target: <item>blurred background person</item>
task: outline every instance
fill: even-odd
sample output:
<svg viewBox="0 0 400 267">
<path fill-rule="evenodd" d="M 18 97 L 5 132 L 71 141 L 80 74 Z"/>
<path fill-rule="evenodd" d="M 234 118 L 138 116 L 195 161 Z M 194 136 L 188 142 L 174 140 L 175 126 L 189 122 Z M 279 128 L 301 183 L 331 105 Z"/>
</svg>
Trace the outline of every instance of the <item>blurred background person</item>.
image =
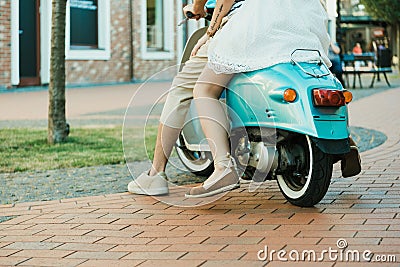
<svg viewBox="0 0 400 267">
<path fill-rule="evenodd" d="M 360 43 L 356 43 L 352 50 L 353 54 L 357 55 L 362 54 L 363 50 L 362 52 L 361 44 Z"/>
<path fill-rule="evenodd" d="M 341 50 L 337 43 L 331 43 L 329 47 L 328 55 L 330 62 L 331 60 L 332 65 L 329 69 L 336 77 L 342 85 L 344 87 L 345 87 L 345 83 L 343 79 L 343 72 L 342 63 L 340 55 L 340 52 Z"/>
<path fill-rule="evenodd" d="M 361 44 L 357 42 L 353 48 L 352 53 L 355 55 L 361 55 L 363 51 L 362 52 Z M 355 61 L 354 62 L 354 66 L 355 70 L 359 70 L 360 67 L 362 62 L 357 60 Z"/>
</svg>

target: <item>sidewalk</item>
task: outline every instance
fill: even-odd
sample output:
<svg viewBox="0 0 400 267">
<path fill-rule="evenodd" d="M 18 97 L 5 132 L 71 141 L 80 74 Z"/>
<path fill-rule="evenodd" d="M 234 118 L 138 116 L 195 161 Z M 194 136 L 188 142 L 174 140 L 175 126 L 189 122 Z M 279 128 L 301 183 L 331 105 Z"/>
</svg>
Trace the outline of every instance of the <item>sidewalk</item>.
<svg viewBox="0 0 400 267">
<path fill-rule="evenodd" d="M 66 89 L 66 118 L 72 127 L 88 127 L 121 126 L 123 122 L 124 116 L 131 99 L 142 84 L 116 84 L 118 85 L 97 86 L 82 88 L 70 88 Z M 0 128 L 15 127 L 24 127 L 47 128 L 48 103 L 48 90 L 30 91 L 26 92 L 15 89 L 10 92 L 0 93 Z M 170 82 L 157 82 L 145 87 L 146 90 L 141 90 L 141 100 L 139 108 L 144 108 L 153 104 L 153 96 L 159 96 L 165 91 L 169 89 Z"/>
<path fill-rule="evenodd" d="M 96 86 L 84 88 L 68 88 L 66 91 L 66 114 L 67 120 L 72 127 L 122 126 L 125 112 L 137 89 L 144 84 L 118 84 L 116 85 Z M 46 90 L 24 92 L 24 89 L 15 89 L 6 93 L 0 93 L 0 128 L 15 127 L 24 127 L 47 128 L 48 99 L 48 91 Z M 145 85 L 140 96 L 140 102 L 134 102 L 141 105 L 139 108 L 145 109 L 153 104 L 154 96 L 161 96 L 163 92 L 169 89 L 170 82 L 158 82 Z M 365 87 L 353 89 L 349 88 L 353 94 L 355 100 L 378 92 L 382 92 L 390 89 L 384 80 L 375 83 L 374 88 L 367 88 L 373 76 L 367 74 L 361 76 Z M 398 73 L 393 73 L 388 76 L 393 88 L 400 87 L 400 78 Z"/>
<path fill-rule="evenodd" d="M 330 261 L 327 253 L 323 263 L 301 262 L 298 266 L 399 266 L 400 256 L 400 110 L 398 103 L 400 87 L 396 89 L 385 90 L 381 93 L 365 97 L 351 104 L 350 109 L 351 125 L 378 130 L 386 134 L 387 140 L 383 145 L 362 153 L 363 172 L 355 178 L 339 179 L 340 173 L 336 165 L 330 188 L 325 198 L 313 208 L 299 208 L 286 203 L 275 181 L 266 182 L 262 188 L 252 193 L 244 186 L 226 195 L 218 201 L 199 208 L 184 208 L 169 206 L 151 197 L 133 195 L 126 193 L 42 202 L 31 202 L 0 206 L 0 216 L 12 216 L 10 220 L 0 223 L 0 266 L 39 266 L 244 266 L 263 266 L 266 262 L 258 260 L 257 254 L 267 246 L 270 251 L 284 249 L 287 258 L 290 251 L 312 250 L 318 252 L 331 249 L 338 250 L 337 241 L 341 238 L 340 246 L 346 241 L 348 250 L 363 252 L 369 250 L 377 256 L 396 257 L 396 263 Z M 275 252 L 274 259 L 267 266 L 282 266 L 285 262 L 279 261 Z M 109 104 L 105 96 L 105 105 L 110 105 L 110 110 L 118 110 L 123 105 Z M 129 100 L 121 95 L 121 102 Z M 81 97 L 82 105 L 88 104 Z M 4 114 L 2 103 L 0 114 Z M 128 89 L 124 87 L 121 92 Z"/>
</svg>

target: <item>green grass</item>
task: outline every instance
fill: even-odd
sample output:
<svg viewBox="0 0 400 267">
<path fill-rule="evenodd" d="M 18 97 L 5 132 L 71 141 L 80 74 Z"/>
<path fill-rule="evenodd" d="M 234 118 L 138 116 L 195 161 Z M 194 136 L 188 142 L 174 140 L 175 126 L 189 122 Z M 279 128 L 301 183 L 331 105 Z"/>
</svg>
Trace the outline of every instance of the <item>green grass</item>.
<svg viewBox="0 0 400 267">
<path fill-rule="evenodd" d="M 72 128 L 67 143 L 52 145 L 47 144 L 47 130 L 35 129 L 0 129 L 0 173 L 16 172 L 65 168 L 76 168 L 88 166 L 95 166 L 111 164 L 121 164 L 125 162 L 122 144 L 122 129 L 118 127 L 114 128 Z M 148 153 L 143 149 L 144 145 L 142 130 L 138 128 L 129 136 L 129 151 L 133 151 L 130 155 L 129 159 L 134 161 L 145 160 L 148 156 L 152 159 L 157 127 L 146 127 L 146 144 L 148 148 Z"/>
</svg>

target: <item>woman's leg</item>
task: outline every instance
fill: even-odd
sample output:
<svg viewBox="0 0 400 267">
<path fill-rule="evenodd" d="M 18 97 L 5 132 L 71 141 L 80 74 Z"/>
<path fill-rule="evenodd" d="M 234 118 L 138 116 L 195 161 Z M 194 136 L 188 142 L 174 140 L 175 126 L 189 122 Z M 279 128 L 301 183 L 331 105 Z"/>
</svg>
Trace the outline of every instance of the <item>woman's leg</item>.
<svg viewBox="0 0 400 267">
<path fill-rule="evenodd" d="M 229 147 L 228 136 L 229 125 L 224 108 L 220 103 L 219 98 L 226 85 L 232 77 L 232 75 L 224 74 L 216 74 L 210 69 L 206 67 L 203 71 L 199 79 L 195 86 L 193 94 L 194 94 L 194 102 L 201 124 L 204 133 L 209 143 L 214 158 L 225 156 L 230 151 Z"/>
<path fill-rule="evenodd" d="M 228 139 L 229 124 L 226 115 L 225 109 L 218 100 L 223 90 L 231 79 L 233 75 L 229 74 L 215 74 L 214 71 L 206 67 L 203 71 L 199 79 L 195 86 L 194 93 L 194 102 L 203 131 L 210 146 L 214 159 L 215 170 L 202 186 L 192 188 L 187 197 L 202 197 L 207 196 L 233 189 L 237 187 L 239 178 L 236 171 L 234 160 L 230 155 L 230 147 Z"/>
</svg>

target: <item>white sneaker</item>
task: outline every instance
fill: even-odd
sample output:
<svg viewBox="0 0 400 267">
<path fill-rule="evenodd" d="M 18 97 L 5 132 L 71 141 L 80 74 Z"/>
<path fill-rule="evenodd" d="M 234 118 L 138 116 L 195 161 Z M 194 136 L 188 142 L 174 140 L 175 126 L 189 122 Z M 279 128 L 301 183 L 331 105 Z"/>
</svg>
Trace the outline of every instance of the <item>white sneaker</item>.
<svg viewBox="0 0 400 267">
<path fill-rule="evenodd" d="M 131 181 L 128 185 L 128 190 L 130 193 L 146 195 L 159 195 L 168 194 L 169 192 L 168 184 L 167 179 L 165 172 L 160 172 L 153 176 L 149 176 L 147 171 L 138 176 L 135 180 Z"/>
</svg>

